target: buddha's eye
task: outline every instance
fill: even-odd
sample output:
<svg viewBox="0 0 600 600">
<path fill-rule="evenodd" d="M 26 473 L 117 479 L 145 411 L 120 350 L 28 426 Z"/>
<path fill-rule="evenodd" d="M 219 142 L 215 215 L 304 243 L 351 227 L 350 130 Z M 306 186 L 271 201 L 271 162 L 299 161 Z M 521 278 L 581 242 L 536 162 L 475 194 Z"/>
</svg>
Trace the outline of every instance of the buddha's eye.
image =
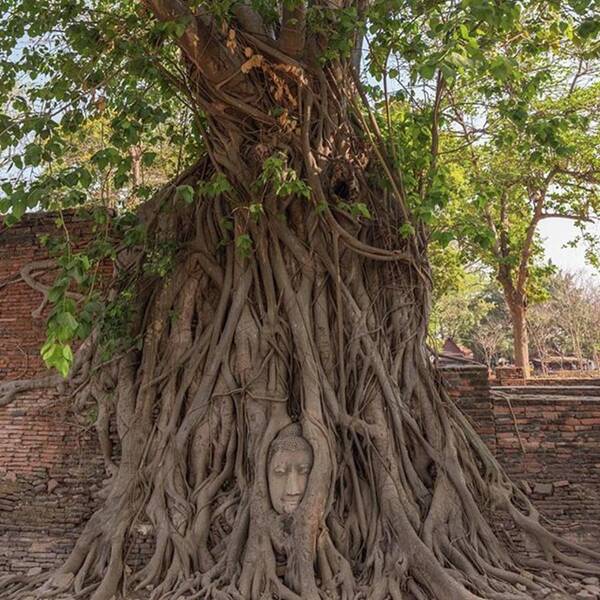
<svg viewBox="0 0 600 600">
<path fill-rule="evenodd" d="M 306 465 L 303 465 L 298 468 L 300 474 L 308 474 L 310 470 L 310 466 Z"/>
<path fill-rule="evenodd" d="M 274 472 L 275 474 L 280 475 L 284 475 L 286 472 L 286 468 L 282 466 L 278 466 L 280 467 L 275 467 Z"/>
</svg>

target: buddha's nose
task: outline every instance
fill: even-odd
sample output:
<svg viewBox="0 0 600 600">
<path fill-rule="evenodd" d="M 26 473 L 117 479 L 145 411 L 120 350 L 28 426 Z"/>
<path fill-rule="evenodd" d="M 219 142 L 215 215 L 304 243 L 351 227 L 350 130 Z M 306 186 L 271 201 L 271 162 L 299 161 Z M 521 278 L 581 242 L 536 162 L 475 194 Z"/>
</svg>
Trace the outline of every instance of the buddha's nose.
<svg viewBox="0 0 600 600">
<path fill-rule="evenodd" d="M 302 487 L 299 475 L 294 469 L 291 469 L 287 479 L 286 493 L 290 496 L 297 496 L 302 494 Z"/>
</svg>

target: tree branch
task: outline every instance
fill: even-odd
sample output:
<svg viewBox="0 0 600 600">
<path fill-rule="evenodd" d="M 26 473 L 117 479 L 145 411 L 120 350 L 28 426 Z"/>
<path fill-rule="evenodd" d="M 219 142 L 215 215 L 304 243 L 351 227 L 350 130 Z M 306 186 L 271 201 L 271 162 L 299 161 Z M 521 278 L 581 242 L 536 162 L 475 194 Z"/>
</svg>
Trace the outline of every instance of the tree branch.
<svg viewBox="0 0 600 600">
<path fill-rule="evenodd" d="M 261 16 L 246 3 L 242 3 L 235 6 L 233 10 L 234 14 L 239 25 L 243 28 L 244 32 L 264 38 L 271 38 L 266 29 L 265 25 Z"/>
<path fill-rule="evenodd" d="M 540 220 L 550 218 L 560 218 L 590 223 L 594 223 L 596 221 L 589 216 L 583 215 L 570 214 L 550 213 L 545 212 L 540 215 Z"/>
<path fill-rule="evenodd" d="M 516 291 L 521 294 L 524 292 L 525 286 L 527 280 L 529 259 L 531 257 L 533 241 L 536 229 L 541 217 L 545 196 L 541 191 L 536 194 L 534 205 L 534 212 L 527 229 L 524 243 L 522 249 L 517 278 Z"/>
<path fill-rule="evenodd" d="M 583 63 L 583 59 L 580 58 L 578 64 L 577 70 L 569 87 L 568 96 L 571 96 L 575 90 L 577 83 L 579 79 L 584 73 Z"/>
<path fill-rule="evenodd" d="M 288 8 L 284 2 L 281 30 L 278 41 L 278 45 L 282 51 L 291 56 L 297 58 L 303 53 L 306 41 L 306 6 L 303 0 L 293 8 Z"/>
<path fill-rule="evenodd" d="M 431 131 L 431 147 L 430 145 L 431 162 L 429 170 L 429 184 L 431 185 L 436 166 L 439 150 L 439 126 L 440 110 L 445 84 L 445 80 L 440 69 L 437 74 L 436 93 L 433 108 Z M 423 198 L 427 190 L 423 185 L 421 192 Z"/>
<path fill-rule="evenodd" d="M 204 76 L 211 81 L 218 81 L 227 66 L 231 66 L 231 60 L 221 39 L 216 35 L 217 29 L 212 17 L 204 10 L 199 8 L 197 13 L 192 13 L 185 2 L 178 0 L 144 0 L 145 4 L 158 20 L 165 22 L 186 20 L 190 22 L 177 42 L 185 55 Z"/>
<path fill-rule="evenodd" d="M 599 171 L 594 169 L 590 169 L 587 171 L 578 171 L 556 167 L 556 172 L 559 174 L 567 175 L 579 180 L 595 184 L 600 184 L 600 180 L 598 177 Z"/>
</svg>

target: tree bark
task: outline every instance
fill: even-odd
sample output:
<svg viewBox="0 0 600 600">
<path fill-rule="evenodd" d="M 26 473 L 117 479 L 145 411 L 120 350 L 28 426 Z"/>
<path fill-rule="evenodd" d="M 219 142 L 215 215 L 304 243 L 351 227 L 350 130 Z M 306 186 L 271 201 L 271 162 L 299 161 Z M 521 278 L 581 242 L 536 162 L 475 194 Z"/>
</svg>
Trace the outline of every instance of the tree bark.
<svg viewBox="0 0 600 600">
<path fill-rule="evenodd" d="M 599 554 L 562 539 L 544 529 L 530 500 L 511 481 L 446 393 L 425 349 L 430 291 L 424 225 L 412 222 L 417 234 L 407 239 L 397 234 L 409 220 L 402 184 L 355 101 L 360 96 L 352 63 L 341 60 L 324 66 L 311 54 L 322 40 L 306 41 L 303 14 L 288 13 L 282 46 L 254 35 L 261 25 L 245 10 L 234 34 L 208 23 L 209 14 L 199 14 L 180 39 L 193 102 L 205 113 L 207 155 L 138 211 L 146 232 L 146 245 L 129 256 L 112 295 L 128 315 L 126 338 L 136 342 L 106 364 L 100 338 L 87 362 L 87 380 L 72 372 L 69 382 L 103 406 L 102 430 L 113 416 L 122 452 L 105 489 L 105 502 L 89 521 L 68 560 L 56 573 L 24 583 L 19 580 L 0 581 L 8 600 L 32 589 L 43 595 L 65 592 L 105 600 L 135 587 L 153 600 L 185 597 L 221 600 L 303 599 L 368 600 L 527 600 L 545 585 L 545 579 L 526 570 L 560 569 L 567 575 L 600 574 L 600 567 L 563 554 L 561 547 L 600 562 Z M 269 477 L 273 444 L 294 422 L 314 457 L 304 491 L 295 511 L 279 514 L 272 500 Z M 496 528 L 498 510 L 539 543 L 541 554 L 533 563 L 515 557 Z M 154 533 L 154 554 L 132 574 L 126 564 L 134 529 L 141 522 Z M 147 2 L 159 20 L 186 16 L 187 3 L 163 0 Z M 171 270 L 161 278 L 152 271 L 154 256 L 169 250 Z M 177 196 L 178 185 L 197 189 L 195 201 L 187 205 Z"/>
<path fill-rule="evenodd" d="M 522 368 L 524 378 L 526 379 L 530 377 L 529 343 L 526 316 L 526 306 L 523 300 L 511 300 L 509 304 L 509 310 L 511 317 L 511 321 L 513 333 L 515 361 L 516 366 Z"/>
</svg>

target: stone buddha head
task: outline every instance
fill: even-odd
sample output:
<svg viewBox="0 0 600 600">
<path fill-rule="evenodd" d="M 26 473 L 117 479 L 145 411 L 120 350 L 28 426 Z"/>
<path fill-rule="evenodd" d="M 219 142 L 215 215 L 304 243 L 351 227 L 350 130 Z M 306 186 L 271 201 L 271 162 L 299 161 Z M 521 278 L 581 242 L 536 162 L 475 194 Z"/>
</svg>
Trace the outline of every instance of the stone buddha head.
<svg viewBox="0 0 600 600">
<path fill-rule="evenodd" d="M 271 502 L 275 511 L 280 514 L 290 514 L 297 509 L 305 493 L 309 475 L 313 464 L 313 452 L 311 446 L 302 436 L 302 430 L 299 423 L 292 423 L 281 430 L 272 442 L 269 449 L 267 469 L 268 486 Z"/>
</svg>

